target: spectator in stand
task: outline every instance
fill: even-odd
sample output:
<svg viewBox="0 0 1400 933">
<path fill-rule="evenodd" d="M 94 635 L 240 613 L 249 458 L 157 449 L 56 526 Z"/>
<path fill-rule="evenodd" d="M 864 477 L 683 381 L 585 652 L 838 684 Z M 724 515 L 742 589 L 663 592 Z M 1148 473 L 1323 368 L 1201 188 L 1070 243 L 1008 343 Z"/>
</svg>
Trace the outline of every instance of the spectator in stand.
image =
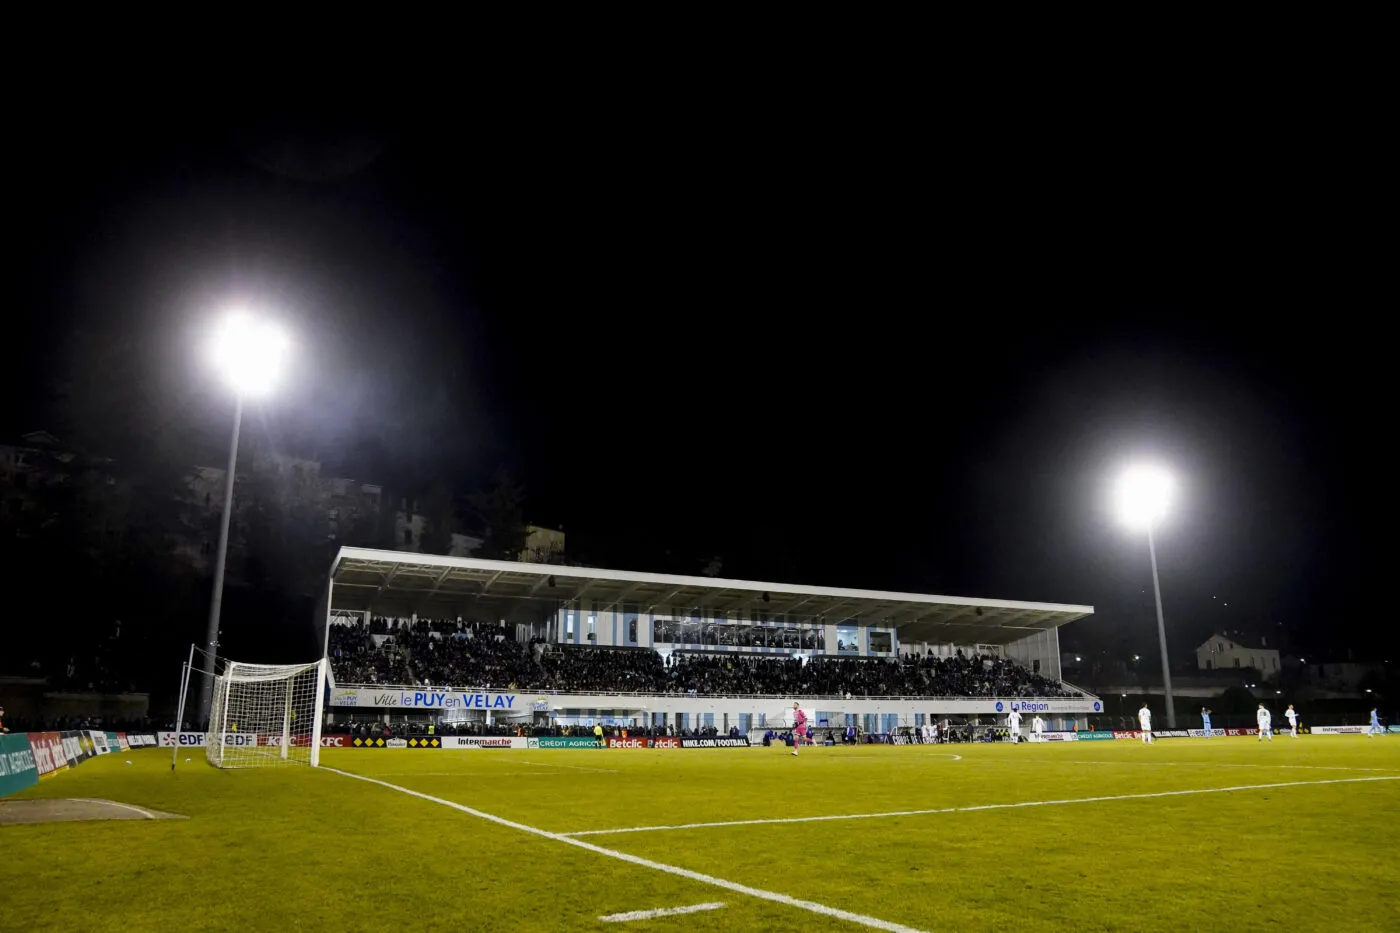
<svg viewBox="0 0 1400 933">
<path fill-rule="evenodd" d="M 1068 689 L 1004 658 L 958 655 L 946 658 L 910 655 L 895 659 L 823 656 L 809 658 L 676 652 L 665 659 L 652 649 L 554 646 L 537 639 L 526 645 L 514 641 L 514 630 L 496 623 L 456 620 L 394 620 L 375 618 L 368 623 L 333 624 L 328 642 L 337 684 L 377 684 L 465 689 L 583 692 L 664 693 L 678 695 L 757 695 L 875 697 L 965 696 L 1011 698 L 1074 696 Z"/>
</svg>

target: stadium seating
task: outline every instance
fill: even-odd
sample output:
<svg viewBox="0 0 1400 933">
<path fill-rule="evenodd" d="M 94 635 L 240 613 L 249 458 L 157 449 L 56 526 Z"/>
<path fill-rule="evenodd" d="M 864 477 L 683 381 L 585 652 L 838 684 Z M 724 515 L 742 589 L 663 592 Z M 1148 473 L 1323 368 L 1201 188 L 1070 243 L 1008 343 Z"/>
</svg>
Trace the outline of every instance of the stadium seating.
<svg viewBox="0 0 1400 933">
<path fill-rule="evenodd" d="M 796 658 L 678 651 L 666 658 L 651 649 L 562 646 L 537 640 L 525 645 L 513 640 L 513 629 L 482 622 L 372 619 L 369 624 L 333 625 L 328 646 L 338 684 L 372 684 L 553 691 L 564 693 L 617 692 L 667 694 L 889 697 L 898 696 L 1051 697 L 1076 695 L 1058 684 L 1006 659 L 959 655 L 948 658 L 908 655 L 895 659 L 815 657 L 804 663 Z"/>
</svg>

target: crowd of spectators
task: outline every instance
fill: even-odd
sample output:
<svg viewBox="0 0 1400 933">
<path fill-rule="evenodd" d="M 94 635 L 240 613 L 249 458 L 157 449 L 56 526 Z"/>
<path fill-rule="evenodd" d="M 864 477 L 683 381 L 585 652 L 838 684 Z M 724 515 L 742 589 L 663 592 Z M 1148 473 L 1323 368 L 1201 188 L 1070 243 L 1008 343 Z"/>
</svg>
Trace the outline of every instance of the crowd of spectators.
<svg viewBox="0 0 1400 933">
<path fill-rule="evenodd" d="M 877 697 L 918 696 L 996 697 L 1055 697 L 1076 695 L 1061 685 L 1007 659 L 958 653 L 951 657 L 909 654 L 894 658 L 755 656 L 736 653 L 676 652 L 664 657 L 652 649 L 581 647 L 550 644 L 537 638 L 525 644 L 515 641 L 513 628 L 484 622 L 374 619 L 367 623 L 331 626 L 330 649 L 336 683 L 569 693 L 606 692 L 669 694 Z"/>
<path fill-rule="evenodd" d="M 90 730 L 135 733 L 154 733 L 158 728 L 157 723 L 149 718 L 140 718 L 82 715 L 51 717 L 17 715 L 5 715 L 0 707 L 0 721 L 6 731 L 14 733 L 27 732 L 51 732 L 77 730 Z"/>
<path fill-rule="evenodd" d="M 0 651 L 0 674 L 42 680 L 53 690 L 110 693 L 136 692 L 143 668 L 141 661 L 147 656 L 143 639 L 128 632 L 124 639 L 121 620 L 84 620 L 76 624 L 63 623 L 61 638 L 39 640 L 33 631 L 26 631 L 20 640 Z"/>
<path fill-rule="evenodd" d="M 353 719 L 325 724 L 324 733 L 330 735 L 348 734 L 361 737 L 405 738 L 413 736 L 534 737 L 595 736 L 595 726 L 576 724 L 552 724 L 548 725 L 502 722 L 487 724 L 479 720 L 458 722 L 440 721 L 435 718 L 395 719 L 391 717 L 390 721 Z M 678 728 L 671 726 L 621 725 L 599 724 L 604 738 L 639 737 L 664 737 L 705 738 L 719 736 L 720 730 L 713 726 Z M 741 734 L 737 728 L 731 728 L 728 734 L 734 736 Z"/>
<path fill-rule="evenodd" d="M 339 624 L 331 626 L 329 650 L 337 683 L 438 686 L 455 685 L 499 689 L 515 685 L 523 686 L 535 667 L 525 649 L 513 639 L 513 630 L 496 624 L 455 620 L 389 620 L 374 618 L 369 623 Z"/>
</svg>

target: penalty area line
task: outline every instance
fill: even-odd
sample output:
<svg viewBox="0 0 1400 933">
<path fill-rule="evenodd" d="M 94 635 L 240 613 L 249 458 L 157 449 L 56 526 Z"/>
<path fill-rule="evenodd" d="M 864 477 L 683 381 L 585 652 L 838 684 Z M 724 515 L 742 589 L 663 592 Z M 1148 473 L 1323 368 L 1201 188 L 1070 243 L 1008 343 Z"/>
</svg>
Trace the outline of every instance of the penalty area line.
<svg viewBox="0 0 1400 933">
<path fill-rule="evenodd" d="M 1192 789 L 1054 800 L 1031 801 L 942 808 L 866 813 L 723 821 L 579 831 L 559 834 L 563 837 L 572 837 L 760 825 L 793 824 L 832 821 L 857 820 L 1066 805 L 1115 801 L 1226 793 L 1240 791 L 1323 785 L 1400 780 L 1400 775 L 1366 777 L 1268 783 L 1215 788 Z"/>
<path fill-rule="evenodd" d="M 638 911 L 602 916 L 597 919 L 603 922 L 629 922 L 715 910 L 725 907 L 724 902 L 708 902 L 689 906 Z"/>
<path fill-rule="evenodd" d="M 326 771 L 380 786 L 448 807 L 493 823 L 625 862 L 749 896 L 891 933 L 926 933 L 915 928 L 746 885 L 584 842 L 567 836 L 519 823 L 475 809 L 459 803 L 430 795 L 388 782 L 333 768 L 321 767 Z"/>
</svg>

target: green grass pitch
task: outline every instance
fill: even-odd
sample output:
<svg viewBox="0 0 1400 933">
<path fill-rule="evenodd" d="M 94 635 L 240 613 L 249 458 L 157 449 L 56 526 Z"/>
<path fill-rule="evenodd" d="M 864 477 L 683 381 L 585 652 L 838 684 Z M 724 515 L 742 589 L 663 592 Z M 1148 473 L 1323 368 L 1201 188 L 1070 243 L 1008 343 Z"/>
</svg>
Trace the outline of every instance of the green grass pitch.
<svg viewBox="0 0 1400 933">
<path fill-rule="evenodd" d="M 973 931 L 1400 930 L 1400 737 L 1303 737 L 1260 744 L 1252 738 L 1011 745 L 814 748 L 795 758 L 782 749 L 630 750 L 325 750 L 322 767 L 219 772 L 196 757 L 171 775 L 168 749 L 109 755 L 41 783 L 20 796 L 101 798 L 187 816 L 186 820 L 0 826 L 0 915 L 4 929 L 102 931 L 172 930 L 371 931 L 664 930 L 856 930 L 864 928 Z M 602 916 L 717 902 L 720 910 L 605 924 Z M 807 818 L 893 812 L 905 815 L 801 821 Z M 372 778 L 434 799 L 336 773 L 331 768 Z M 680 826 L 621 833 L 595 831 Z"/>
</svg>

